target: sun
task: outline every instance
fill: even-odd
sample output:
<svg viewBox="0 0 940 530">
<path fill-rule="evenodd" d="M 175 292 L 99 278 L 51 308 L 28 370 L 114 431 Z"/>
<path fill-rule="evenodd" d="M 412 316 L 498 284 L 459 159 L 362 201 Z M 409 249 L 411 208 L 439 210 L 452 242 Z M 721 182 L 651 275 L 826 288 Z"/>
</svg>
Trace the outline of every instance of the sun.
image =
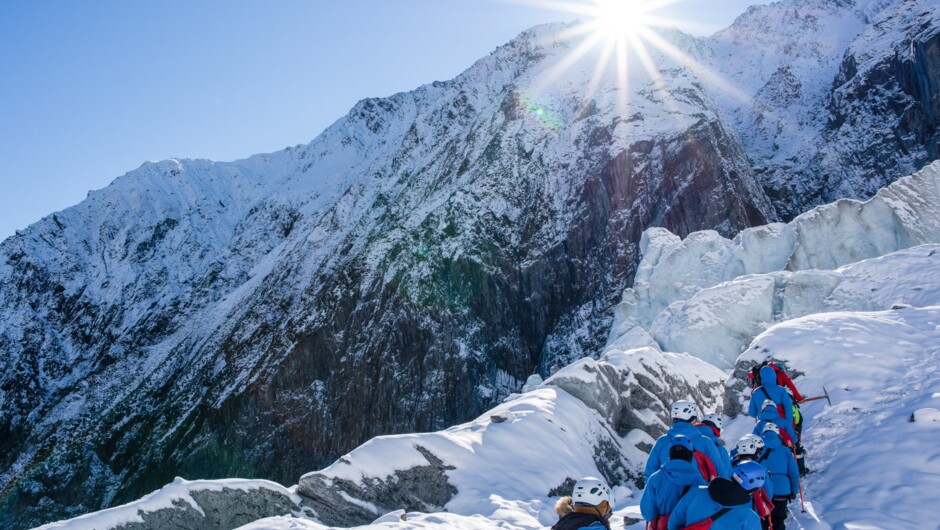
<svg viewBox="0 0 940 530">
<path fill-rule="evenodd" d="M 531 83 L 533 87 L 551 87 L 585 57 L 593 56 L 597 59 L 583 98 L 585 109 L 594 101 L 594 96 L 603 85 L 604 80 L 614 76 L 617 111 L 625 115 L 629 112 L 632 83 L 651 83 L 657 86 L 665 86 L 661 70 L 664 61 L 684 67 L 701 79 L 711 82 L 734 98 L 742 101 L 746 99 L 743 94 L 682 49 L 671 38 L 675 31 L 697 27 L 687 16 L 688 9 L 677 9 L 676 4 L 688 3 L 693 0 L 500 0 L 507 2 L 576 15 L 577 19 L 561 34 L 561 39 L 575 43 L 570 49 Z M 670 91 L 664 90 L 665 104 L 674 104 Z M 677 19 L 667 13 L 685 13 Z M 534 114 L 539 118 L 543 117 L 537 108 Z M 554 130 L 562 128 L 564 124 L 555 124 Z M 532 97 L 537 101 L 538 88 Z"/>
<path fill-rule="evenodd" d="M 653 7 L 651 3 L 640 0 L 594 0 L 594 4 L 590 9 L 590 15 L 595 18 L 591 23 L 596 29 L 600 33 L 606 38 L 617 41 L 622 40 L 632 40 L 644 33 L 652 21 L 649 14 Z"/>
</svg>

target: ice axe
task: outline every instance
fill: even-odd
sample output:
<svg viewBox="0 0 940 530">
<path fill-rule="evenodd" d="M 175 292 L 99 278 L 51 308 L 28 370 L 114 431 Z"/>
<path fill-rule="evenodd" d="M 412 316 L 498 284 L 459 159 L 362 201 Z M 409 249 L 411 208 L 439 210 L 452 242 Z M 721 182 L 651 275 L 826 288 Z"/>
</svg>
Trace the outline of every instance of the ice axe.
<svg viewBox="0 0 940 530">
<path fill-rule="evenodd" d="M 832 405 L 830 397 L 825 387 L 823 386 L 824 393 L 823 395 L 805 398 L 797 403 L 802 404 L 807 402 L 814 401 L 822 399 L 826 399 L 829 405 Z"/>
</svg>

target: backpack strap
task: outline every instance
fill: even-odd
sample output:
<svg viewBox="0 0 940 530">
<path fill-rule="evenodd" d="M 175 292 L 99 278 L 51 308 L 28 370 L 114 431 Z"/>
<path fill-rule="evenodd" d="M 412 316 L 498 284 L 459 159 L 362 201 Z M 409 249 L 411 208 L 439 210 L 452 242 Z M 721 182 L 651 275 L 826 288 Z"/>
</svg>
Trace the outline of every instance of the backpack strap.
<svg viewBox="0 0 940 530">
<path fill-rule="evenodd" d="M 769 395 L 769 394 L 766 390 L 762 384 L 758 389 L 764 393 L 767 400 L 769 400 L 773 401 L 773 400 Z"/>
<path fill-rule="evenodd" d="M 732 509 L 728 507 L 723 507 L 710 517 L 711 521 L 713 522 L 721 517 L 727 513 Z"/>
<path fill-rule="evenodd" d="M 757 460 L 758 463 L 760 463 L 767 459 L 772 451 L 772 449 L 771 448 L 767 448 L 767 450 L 763 452 Z"/>
<path fill-rule="evenodd" d="M 683 527 L 682 530 L 690 530 L 707 529 L 711 527 L 712 523 L 733 509 L 728 507 L 723 507 L 709 517 L 687 526 Z"/>
</svg>

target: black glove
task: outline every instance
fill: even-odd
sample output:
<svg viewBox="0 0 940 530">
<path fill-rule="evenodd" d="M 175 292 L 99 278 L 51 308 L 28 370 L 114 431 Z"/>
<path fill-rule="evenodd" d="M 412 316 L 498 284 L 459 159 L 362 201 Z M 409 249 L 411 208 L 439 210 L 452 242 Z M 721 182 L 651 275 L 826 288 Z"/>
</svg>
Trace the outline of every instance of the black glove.
<svg viewBox="0 0 940 530">
<path fill-rule="evenodd" d="M 798 495 L 794 493 L 789 495 L 789 501 L 791 502 L 796 500 L 797 496 Z"/>
</svg>

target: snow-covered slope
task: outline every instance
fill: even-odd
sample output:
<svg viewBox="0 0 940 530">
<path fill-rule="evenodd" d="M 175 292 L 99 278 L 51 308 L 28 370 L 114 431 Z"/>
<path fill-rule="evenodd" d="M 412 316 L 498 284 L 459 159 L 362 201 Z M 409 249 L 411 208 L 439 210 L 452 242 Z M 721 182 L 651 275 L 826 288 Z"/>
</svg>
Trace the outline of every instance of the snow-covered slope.
<svg viewBox="0 0 940 530">
<path fill-rule="evenodd" d="M 806 517 L 803 524 L 807 528 L 879 528 L 884 529 L 937 528 L 935 500 L 940 487 L 940 446 L 935 442 L 940 432 L 940 305 L 875 312 L 835 312 L 796 319 L 774 327 L 758 337 L 739 361 L 743 366 L 770 357 L 784 361 L 791 372 L 803 374 L 794 381 L 801 390 L 820 392 L 824 386 L 829 392 L 834 406 L 825 406 L 825 400 L 808 404 L 805 443 L 809 449 L 808 466 L 814 471 L 806 478 L 805 494 L 822 525 Z M 934 300 L 940 300 L 940 288 L 930 287 Z M 930 273 L 938 275 L 940 267 L 934 264 Z"/>
<path fill-rule="evenodd" d="M 643 229 L 658 225 L 681 235 L 709 228 L 728 238 L 747 227 L 789 217 L 825 196 L 778 193 L 779 189 L 813 190 L 838 181 L 832 171 L 810 170 L 817 157 L 798 146 L 837 144 L 839 160 L 868 159 L 868 135 L 831 135 L 811 111 L 835 113 L 854 105 L 851 120 L 897 131 L 896 157 L 876 156 L 880 178 L 894 180 L 902 169 L 935 157 L 936 11 L 928 1 L 875 2 L 790 0 L 751 10 L 715 39 L 696 39 L 671 30 L 660 34 L 666 48 L 647 47 L 660 73 L 651 75 L 631 50 L 628 92 L 617 83 L 617 68 L 597 68 L 603 49 L 581 47 L 587 38 L 558 23 L 529 30 L 453 79 L 382 99 L 366 100 L 309 144 L 232 163 L 178 160 L 143 165 L 73 208 L 54 214 L 0 244 L 0 436 L 9 450 L 0 453 L 0 525 L 19 528 L 132 500 L 177 477 L 254 476 L 291 482 L 380 433 L 439 430 L 475 417 L 521 387 L 524 379 L 600 352 L 610 329 L 611 307 L 634 276 Z M 754 124 L 768 116 L 790 116 L 809 125 L 762 129 Z M 798 156 L 765 161 L 752 154 L 775 142 Z M 824 99 L 836 78 L 855 91 Z M 757 116 L 746 109 L 760 92 L 766 113 Z M 780 68 L 797 73 L 802 87 L 791 90 Z M 832 188 L 863 197 L 869 188 L 854 185 Z M 853 71 L 844 51 L 862 56 Z"/>
</svg>

